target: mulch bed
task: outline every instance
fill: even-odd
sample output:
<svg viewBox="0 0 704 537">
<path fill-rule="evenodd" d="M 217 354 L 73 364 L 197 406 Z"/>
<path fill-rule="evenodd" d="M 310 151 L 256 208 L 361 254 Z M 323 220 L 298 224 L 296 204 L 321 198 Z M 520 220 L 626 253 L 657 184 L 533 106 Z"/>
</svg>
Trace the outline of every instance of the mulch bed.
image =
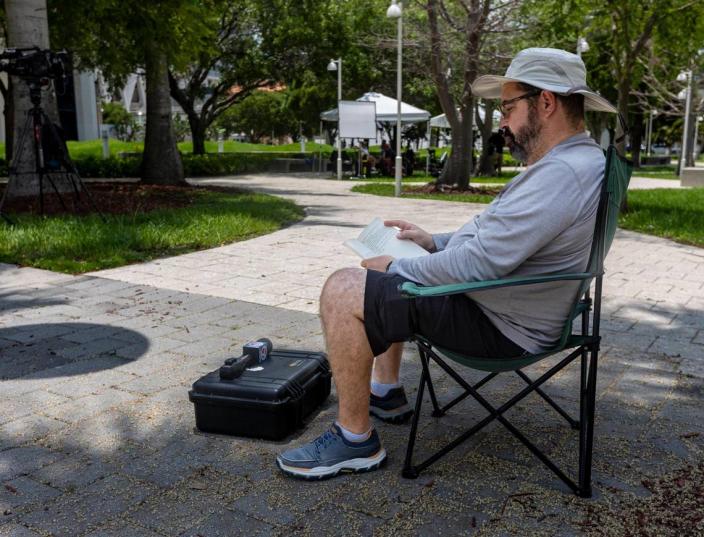
<svg viewBox="0 0 704 537">
<path fill-rule="evenodd" d="M 74 214 L 83 215 L 95 212 L 91 200 L 102 214 L 127 214 L 144 213 L 161 209 L 175 209 L 188 206 L 195 201 L 198 191 L 209 190 L 236 193 L 241 191 L 219 187 L 167 186 L 132 183 L 104 183 L 86 185 L 90 197 L 82 193 L 77 200 L 73 192 L 62 193 L 60 197 L 53 193 L 44 192 L 44 215 Z M 7 199 L 1 211 L 11 214 L 40 214 L 40 201 L 38 195 L 29 197 L 13 197 Z M 6 186 L 0 184 L 0 198 Z M 62 207 L 62 200 L 66 207 Z"/>
<path fill-rule="evenodd" d="M 470 186 L 464 190 L 455 185 L 443 185 L 432 182 L 421 186 L 405 185 L 403 187 L 404 192 L 418 194 L 435 194 L 468 195 L 490 195 L 495 196 L 499 194 L 503 188 L 491 186 L 483 187 L 474 187 Z"/>
</svg>

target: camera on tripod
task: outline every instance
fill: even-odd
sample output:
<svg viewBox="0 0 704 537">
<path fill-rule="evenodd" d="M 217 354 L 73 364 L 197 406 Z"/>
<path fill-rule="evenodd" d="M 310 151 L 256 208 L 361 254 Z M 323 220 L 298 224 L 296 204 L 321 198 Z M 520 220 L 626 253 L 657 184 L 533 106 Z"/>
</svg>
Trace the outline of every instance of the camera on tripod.
<svg viewBox="0 0 704 537">
<path fill-rule="evenodd" d="M 48 87 L 51 81 L 66 78 L 71 74 L 71 61 L 69 53 L 65 50 L 55 51 L 34 47 L 26 48 L 10 48 L 0 52 L 0 71 L 4 71 L 21 79 L 29 87 L 29 95 L 32 106 L 27 111 L 26 120 L 18 135 L 9 167 L 9 180 L 0 199 L 0 215 L 10 226 L 15 224 L 2 210 L 9 192 L 20 176 L 36 176 L 38 180 L 40 214 L 44 216 L 44 182 L 46 181 L 56 195 L 63 209 L 69 211 L 56 183 L 59 178 L 67 181 L 74 194 L 76 203 L 81 202 L 83 192 L 93 209 L 105 220 L 93 201 L 69 155 L 65 139 L 60 133 L 60 126 L 53 123 L 41 107 L 42 89 Z M 24 153 L 31 155 L 34 164 L 33 169 L 20 169 Z"/>
<path fill-rule="evenodd" d="M 0 70 L 19 77 L 27 81 L 33 81 L 45 86 L 51 79 L 59 79 L 65 76 L 69 70 L 70 58 L 69 53 L 65 50 L 55 52 L 48 49 L 41 49 L 37 47 L 27 48 L 9 48 L 0 53 Z"/>
</svg>

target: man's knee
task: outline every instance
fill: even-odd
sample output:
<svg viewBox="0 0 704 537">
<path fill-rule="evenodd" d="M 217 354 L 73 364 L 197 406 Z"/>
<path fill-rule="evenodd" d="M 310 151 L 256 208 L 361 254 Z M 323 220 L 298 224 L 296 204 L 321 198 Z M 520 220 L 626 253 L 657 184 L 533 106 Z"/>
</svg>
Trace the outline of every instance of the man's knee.
<svg viewBox="0 0 704 537">
<path fill-rule="evenodd" d="M 363 306 L 363 301 L 366 276 L 366 271 L 363 269 L 351 268 L 346 268 L 335 271 L 326 281 L 322 289 L 320 299 L 320 307 L 321 315 L 325 316 L 335 311 L 344 311 L 356 314 L 361 313 Z"/>
</svg>

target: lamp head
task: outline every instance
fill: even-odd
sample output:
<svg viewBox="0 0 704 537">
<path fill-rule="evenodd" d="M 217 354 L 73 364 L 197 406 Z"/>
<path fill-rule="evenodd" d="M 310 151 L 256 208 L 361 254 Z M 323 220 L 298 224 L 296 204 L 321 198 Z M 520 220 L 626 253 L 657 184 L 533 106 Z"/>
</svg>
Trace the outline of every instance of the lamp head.
<svg viewBox="0 0 704 537">
<path fill-rule="evenodd" d="M 580 52 L 587 52 L 590 48 L 590 47 L 585 37 L 579 37 L 578 42 L 578 47 Z"/>
<path fill-rule="evenodd" d="M 329 64 L 327 66 L 327 70 L 333 72 L 338 70 L 337 62 L 334 60 L 330 60 Z"/>
<path fill-rule="evenodd" d="M 400 4 L 396 0 L 392 0 L 391 4 L 387 10 L 386 14 L 387 18 L 396 19 L 402 17 L 402 8 Z"/>
<path fill-rule="evenodd" d="M 688 73 L 687 71 L 683 71 L 678 74 L 677 79 L 678 82 L 687 82 L 688 78 Z"/>
</svg>

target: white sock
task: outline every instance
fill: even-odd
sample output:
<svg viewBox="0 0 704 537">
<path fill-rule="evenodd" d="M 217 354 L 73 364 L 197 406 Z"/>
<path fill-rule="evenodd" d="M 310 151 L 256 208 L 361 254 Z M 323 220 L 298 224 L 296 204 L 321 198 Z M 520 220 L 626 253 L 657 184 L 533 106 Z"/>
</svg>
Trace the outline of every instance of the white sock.
<svg viewBox="0 0 704 537">
<path fill-rule="evenodd" d="M 385 397 L 388 393 L 392 389 L 401 387 L 403 385 L 399 382 L 389 384 L 381 383 L 371 380 L 371 392 L 375 395 L 379 397 Z"/>
<path fill-rule="evenodd" d="M 369 430 L 363 433 L 359 434 L 354 433 L 350 431 L 343 427 L 340 423 L 336 421 L 336 424 L 340 429 L 345 439 L 351 442 L 362 442 L 368 439 L 371 435 L 372 428 L 370 426 Z"/>
</svg>

